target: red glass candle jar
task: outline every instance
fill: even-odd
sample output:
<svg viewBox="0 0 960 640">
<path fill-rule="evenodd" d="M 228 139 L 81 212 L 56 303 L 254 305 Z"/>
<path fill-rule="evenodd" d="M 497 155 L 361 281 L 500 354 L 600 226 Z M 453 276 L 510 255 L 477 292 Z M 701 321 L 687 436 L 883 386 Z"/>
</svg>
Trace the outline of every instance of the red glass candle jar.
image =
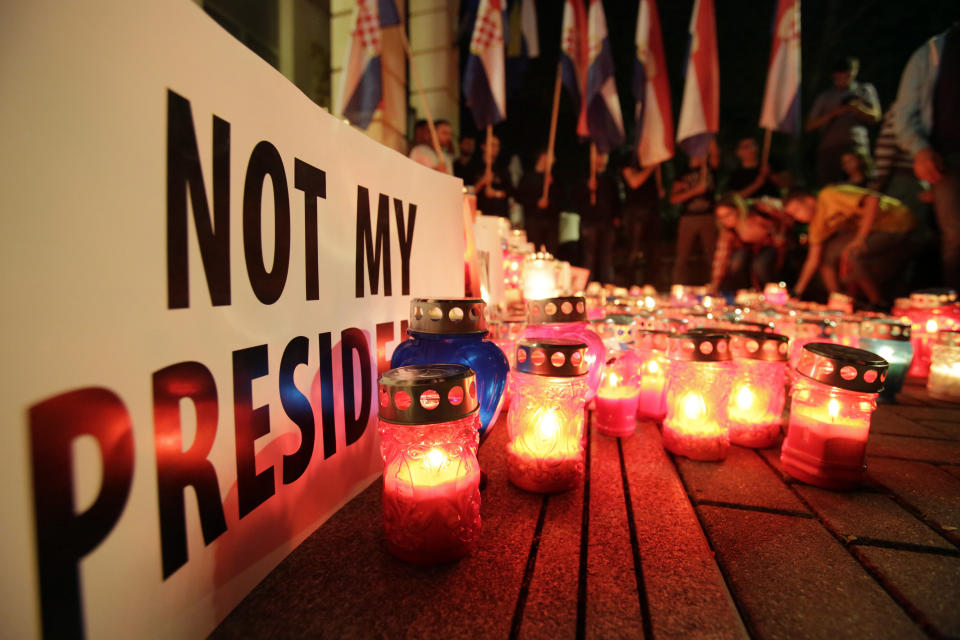
<svg viewBox="0 0 960 640">
<path fill-rule="evenodd" d="M 517 347 L 516 366 L 512 378 L 512 400 L 507 419 L 509 439 L 507 447 L 507 468 L 510 482 L 519 488 L 540 493 L 564 492 L 582 483 L 584 468 L 584 425 L 586 394 L 588 389 L 587 347 L 582 341 L 558 339 L 520 340 Z"/>
<path fill-rule="evenodd" d="M 634 332 L 632 324 L 617 324 L 622 333 L 618 333 L 618 338 L 622 340 L 607 362 L 599 390 L 595 400 L 595 419 L 599 433 L 610 436 L 625 437 L 633 433 L 636 426 L 636 416 L 640 397 L 639 378 L 639 360 L 634 352 Z"/>
<path fill-rule="evenodd" d="M 945 331 L 938 332 L 936 344 L 932 347 L 930 371 L 927 386 L 928 392 L 934 397 L 955 402 L 960 400 L 960 331 Z"/>
<path fill-rule="evenodd" d="M 527 326 L 524 331 L 524 338 L 560 339 L 582 341 L 587 347 L 585 361 L 588 368 L 587 380 L 588 386 L 587 401 L 593 400 L 600 383 L 606 358 L 606 348 L 601 338 L 591 327 L 587 320 L 584 297 L 578 296 L 569 296 L 527 301 Z"/>
<path fill-rule="evenodd" d="M 647 330 L 635 332 L 635 339 L 639 377 L 638 418 L 660 421 L 666 416 L 666 384 L 669 362 L 667 356 L 668 338 L 671 334 L 667 331 Z"/>
<path fill-rule="evenodd" d="M 728 416 L 731 443 L 747 447 L 764 448 L 772 446 L 780 435 L 784 405 L 788 366 L 788 337 L 779 334 L 760 332 L 733 332 L 731 336 L 731 350 L 736 365 L 728 405 Z"/>
<path fill-rule="evenodd" d="M 469 367 L 457 364 L 399 366 L 386 372 L 378 380 L 380 451 L 384 463 L 383 482 L 383 504 L 387 549 L 396 557 L 415 564 L 428 565 L 453 561 L 469 553 L 480 532 L 480 470 L 477 458 L 479 442 L 479 407 L 475 374 Z"/>
<path fill-rule="evenodd" d="M 912 325 L 912 341 L 914 348 L 914 357 L 907 375 L 910 379 L 921 380 L 927 379 L 929 373 L 931 353 L 938 331 L 960 329 L 960 306 L 955 303 L 956 293 L 948 289 L 931 289 L 912 293 L 908 302 L 909 306 L 898 310 Z"/>
<path fill-rule="evenodd" d="M 861 481 L 865 467 L 865 453 L 871 418 L 887 372 L 888 364 L 884 359 L 870 352 L 834 344 L 812 343 L 805 346 L 799 361 L 791 394 L 792 401 L 788 432 L 781 451 L 782 469 L 793 477 L 813 485 L 830 489 L 842 489 L 854 487 Z"/>
<path fill-rule="evenodd" d="M 729 446 L 729 430 L 726 416 L 729 391 L 732 381 L 733 365 L 729 348 L 729 334 L 704 330 L 671 336 L 669 340 L 668 355 L 670 359 L 667 392 L 667 414 L 663 422 L 663 442 L 666 449 L 676 454 L 699 460 L 721 460 L 726 457 Z"/>
</svg>

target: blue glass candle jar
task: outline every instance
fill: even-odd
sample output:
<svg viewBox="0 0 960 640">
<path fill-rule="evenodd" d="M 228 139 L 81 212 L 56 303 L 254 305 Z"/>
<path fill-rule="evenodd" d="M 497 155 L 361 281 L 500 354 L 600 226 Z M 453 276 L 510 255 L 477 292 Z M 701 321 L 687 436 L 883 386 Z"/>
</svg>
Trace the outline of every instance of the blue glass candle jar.
<svg viewBox="0 0 960 640">
<path fill-rule="evenodd" d="M 485 303 L 480 299 L 457 298 L 451 299 L 414 298 L 411 302 L 411 310 L 408 331 L 409 338 L 396 347 L 391 360 L 391 367 L 445 363 L 463 364 L 476 371 L 479 406 L 481 439 L 498 418 L 510 365 L 502 350 L 494 343 L 485 339 L 488 333 L 485 316 Z"/>
<path fill-rule="evenodd" d="M 889 363 L 886 380 L 880 399 L 892 400 L 901 389 L 913 359 L 914 352 L 911 340 L 911 324 L 905 321 L 883 318 L 871 318 L 861 322 L 859 348 L 877 354 Z"/>
</svg>

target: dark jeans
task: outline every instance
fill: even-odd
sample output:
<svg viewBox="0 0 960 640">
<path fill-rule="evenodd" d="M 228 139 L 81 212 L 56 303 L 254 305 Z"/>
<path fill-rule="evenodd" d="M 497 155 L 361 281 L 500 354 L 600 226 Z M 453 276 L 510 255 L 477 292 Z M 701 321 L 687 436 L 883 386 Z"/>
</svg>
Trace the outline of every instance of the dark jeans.
<svg viewBox="0 0 960 640">
<path fill-rule="evenodd" d="M 611 224 L 597 224 L 599 225 L 581 226 L 580 231 L 581 255 L 581 266 L 590 270 L 590 279 L 610 284 L 614 279 L 613 256 L 614 235 Z"/>
<path fill-rule="evenodd" d="M 776 247 L 760 247 L 755 251 L 749 247 L 735 251 L 730 258 L 728 269 L 726 275 L 718 287 L 724 292 L 734 292 L 740 289 L 753 287 L 761 290 L 766 283 L 777 281 L 779 255 Z"/>
<path fill-rule="evenodd" d="M 943 285 L 960 291 L 960 154 L 953 154 L 945 158 L 946 170 L 941 180 L 932 187 L 934 196 L 934 206 L 940 231 Z"/>
<path fill-rule="evenodd" d="M 673 273 L 673 284 L 696 284 L 687 282 L 688 272 L 688 264 L 694 239 L 698 238 L 708 265 L 713 257 L 717 242 L 718 230 L 715 218 L 712 212 L 708 214 L 692 215 L 683 215 L 678 222 L 677 250 Z"/>
</svg>

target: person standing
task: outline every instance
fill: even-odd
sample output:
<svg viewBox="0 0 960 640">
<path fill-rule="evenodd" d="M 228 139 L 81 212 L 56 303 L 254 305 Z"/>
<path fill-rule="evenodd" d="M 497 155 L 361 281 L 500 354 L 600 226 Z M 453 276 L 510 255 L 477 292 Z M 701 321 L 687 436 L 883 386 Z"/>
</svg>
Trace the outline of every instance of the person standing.
<svg viewBox="0 0 960 640">
<path fill-rule="evenodd" d="M 581 218 L 580 234 L 581 250 L 581 265 L 591 271 L 591 279 L 607 283 L 614 282 L 613 253 L 615 240 L 614 225 L 618 222 L 619 208 L 619 191 L 616 177 L 608 168 L 608 154 L 596 154 L 595 178 L 579 184 L 575 199 Z"/>
<path fill-rule="evenodd" d="M 842 154 L 852 149 L 869 159 L 870 149 L 868 127 L 880 123 L 881 112 L 878 96 L 873 84 L 857 82 L 856 78 L 860 63 L 857 58 L 848 57 L 840 60 L 834 65 L 832 74 L 833 86 L 816 97 L 806 124 L 806 131 L 820 130 L 816 167 L 817 181 L 821 186 L 837 182 L 842 182 L 845 178 L 841 165 Z"/>
<path fill-rule="evenodd" d="M 735 151 L 738 161 L 738 166 L 729 176 L 725 186 L 727 193 L 732 193 L 744 199 L 757 198 L 764 196 L 780 197 L 780 189 L 772 178 L 769 166 L 761 166 L 757 141 L 751 136 L 740 138 Z"/>
<path fill-rule="evenodd" d="M 694 240 L 698 238 L 706 259 L 711 260 L 715 252 L 718 231 L 713 211 L 714 201 L 714 175 L 706 156 L 689 158 L 689 167 L 687 172 L 677 177 L 673 183 L 670 198 L 671 204 L 681 204 L 683 208 L 678 224 L 677 234 L 676 257 L 673 273 L 673 284 L 687 284 L 689 259 Z"/>
<path fill-rule="evenodd" d="M 449 121 L 440 119 L 434 123 L 437 138 L 443 157 L 439 160 L 433 146 L 428 124 L 426 120 L 420 120 L 415 124 L 414 135 L 414 146 L 408 155 L 412 160 L 441 172 L 453 175 L 452 136 L 452 129 Z"/>
<path fill-rule="evenodd" d="M 661 230 L 659 202 L 661 196 L 656 177 L 657 164 L 642 168 L 634 152 L 630 161 L 620 170 L 624 186 L 623 222 L 629 243 L 629 257 L 627 261 L 628 268 L 632 269 L 637 260 L 642 256 L 645 264 L 644 280 L 652 283 L 659 256 L 659 245 Z"/>
<path fill-rule="evenodd" d="M 495 136 L 491 136 L 491 167 L 488 172 L 484 166 L 474 185 L 477 201 L 478 210 L 487 215 L 495 215 L 510 219 L 510 200 L 513 190 L 509 175 L 502 163 L 498 162 L 500 147 L 500 140 Z M 486 157 L 486 139 L 481 144 L 481 157 Z"/>
<path fill-rule="evenodd" d="M 517 188 L 516 200 L 523 206 L 524 220 L 524 227 L 527 232 L 527 239 L 539 249 L 542 245 L 552 254 L 556 255 L 558 246 L 558 220 L 561 203 L 561 193 L 556 181 L 551 177 L 547 197 L 543 199 L 545 174 L 547 166 L 547 151 L 541 150 L 533 170 L 525 173 L 521 178 Z"/>
<path fill-rule="evenodd" d="M 894 125 L 901 146 L 913 155 L 914 172 L 918 178 L 932 185 L 935 212 L 940 229 L 943 285 L 960 290 L 960 117 L 960 23 L 955 23 L 950 29 L 932 38 L 913 53 L 904 70 L 899 87 Z"/>
</svg>

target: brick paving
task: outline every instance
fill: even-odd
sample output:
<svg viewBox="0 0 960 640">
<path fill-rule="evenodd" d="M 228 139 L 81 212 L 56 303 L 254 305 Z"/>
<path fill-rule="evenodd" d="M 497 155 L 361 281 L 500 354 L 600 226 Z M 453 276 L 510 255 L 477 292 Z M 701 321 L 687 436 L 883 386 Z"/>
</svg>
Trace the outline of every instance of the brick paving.
<svg viewBox="0 0 960 640">
<path fill-rule="evenodd" d="M 505 424 L 495 427 L 479 455 L 490 481 L 482 497 L 483 535 L 472 554 L 452 566 L 412 568 L 393 559 L 383 547 L 379 481 L 348 504 L 288 556 L 221 624 L 212 637 L 503 638 L 960 638 L 960 405 L 929 400 L 920 387 L 907 387 L 896 405 L 881 405 L 874 417 L 868 449 L 868 481 L 850 493 L 825 491 L 793 480 L 780 471 L 778 448 L 756 451 L 733 446 L 725 463 L 694 462 L 665 453 L 655 424 L 640 422 L 635 435 L 619 440 L 590 432 L 588 473 L 583 486 L 562 495 L 538 496 L 509 486 L 504 465 Z"/>
</svg>

